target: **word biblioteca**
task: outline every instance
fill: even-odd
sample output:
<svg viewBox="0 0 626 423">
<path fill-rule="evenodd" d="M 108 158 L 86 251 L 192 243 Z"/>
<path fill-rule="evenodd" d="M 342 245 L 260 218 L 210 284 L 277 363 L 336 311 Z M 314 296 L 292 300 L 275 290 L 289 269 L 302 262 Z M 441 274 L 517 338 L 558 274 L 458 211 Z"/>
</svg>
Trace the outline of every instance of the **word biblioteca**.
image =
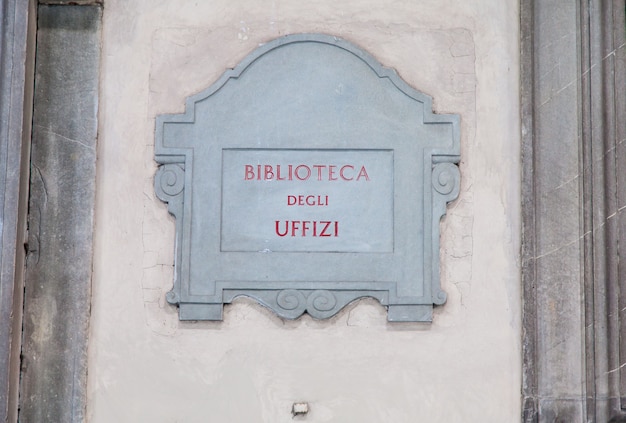
<svg viewBox="0 0 626 423">
<path fill-rule="evenodd" d="M 366 181 L 370 180 L 367 170 L 364 165 L 358 166 L 349 164 L 341 165 L 322 165 L 318 164 L 312 165 L 301 164 L 275 165 L 259 164 L 255 165 L 247 164 L 244 167 L 244 180 L 249 181 L 255 180 L 260 181 L 306 181 L 310 179 L 321 181 L 358 181 L 362 180 Z"/>
</svg>

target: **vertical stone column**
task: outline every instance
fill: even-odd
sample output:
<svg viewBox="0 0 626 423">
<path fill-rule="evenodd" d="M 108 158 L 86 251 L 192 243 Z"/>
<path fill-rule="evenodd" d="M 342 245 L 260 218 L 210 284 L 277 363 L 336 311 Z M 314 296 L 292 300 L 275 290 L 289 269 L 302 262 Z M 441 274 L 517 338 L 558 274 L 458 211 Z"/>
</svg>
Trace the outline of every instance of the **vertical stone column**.
<svg viewBox="0 0 626 423">
<path fill-rule="evenodd" d="M 25 220 L 27 205 L 28 179 L 28 164 L 32 102 L 32 76 L 35 23 L 35 2 L 20 0 L 0 0 L 0 225 L 0 421 L 16 421 L 19 377 L 22 298 L 23 284 Z"/>
<path fill-rule="evenodd" d="M 523 219 L 522 278 L 524 286 L 523 347 L 524 380 L 523 386 L 524 422 L 582 421 L 595 422 L 624 421 L 623 382 L 624 351 L 620 347 L 620 333 L 623 329 L 625 273 L 619 258 L 619 248 L 626 244 L 624 205 L 626 186 L 624 143 L 626 116 L 624 97 L 624 42 L 624 3 L 617 1 L 546 2 L 521 0 L 523 202 Z"/>
<path fill-rule="evenodd" d="M 31 166 L 31 190 L 29 210 L 29 229 L 24 306 L 22 381 L 20 389 L 20 422 L 81 422 L 85 420 L 87 357 L 87 343 L 90 309 L 92 258 L 92 240 L 95 193 L 95 175 L 101 17 L 101 7 L 97 5 L 39 5 Z"/>
</svg>

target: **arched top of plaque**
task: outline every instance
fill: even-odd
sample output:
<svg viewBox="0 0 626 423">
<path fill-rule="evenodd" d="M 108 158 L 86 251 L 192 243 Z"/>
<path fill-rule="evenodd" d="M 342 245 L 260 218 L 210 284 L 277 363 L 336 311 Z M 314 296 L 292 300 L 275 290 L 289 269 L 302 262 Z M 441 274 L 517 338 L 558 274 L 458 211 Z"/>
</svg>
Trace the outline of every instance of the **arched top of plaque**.
<svg viewBox="0 0 626 423">
<path fill-rule="evenodd" d="M 350 302 L 361 297 L 373 297 L 387 307 L 390 321 L 431 321 L 433 304 L 443 304 L 446 297 L 439 284 L 439 221 L 447 203 L 457 197 L 461 178 L 457 167 L 460 151 L 459 115 L 433 114 L 431 98 L 409 86 L 391 69 L 385 67 L 365 51 L 340 38 L 319 34 L 294 34 L 265 43 L 203 91 L 187 98 L 185 113 L 157 116 L 155 158 L 160 165 L 154 189 L 176 217 L 176 277 L 167 300 L 179 306 L 181 320 L 220 320 L 223 305 L 242 295 L 253 298 L 285 318 L 296 318 L 305 312 L 317 318 L 329 318 Z"/>
</svg>

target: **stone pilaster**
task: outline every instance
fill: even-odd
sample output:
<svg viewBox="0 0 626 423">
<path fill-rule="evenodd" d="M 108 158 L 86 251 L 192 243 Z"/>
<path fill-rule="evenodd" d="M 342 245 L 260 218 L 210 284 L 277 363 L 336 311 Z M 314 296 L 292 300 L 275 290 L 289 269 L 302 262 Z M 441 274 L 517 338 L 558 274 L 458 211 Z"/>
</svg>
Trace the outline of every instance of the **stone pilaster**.
<svg viewBox="0 0 626 423">
<path fill-rule="evenodd" d="M 625 270 L 619 259 L 619 245 L 626 245 L 624 207 L 626 195 L 626 157 L 624 150 L 626 115 L 624 99 L 624 3 L 616 1 L 544 2 L 522 0 L 521 8 L 523 187 L 522 273 L 524 295 L 523 338 L 524 381 L 522 391 L 524 402 L 523 420 L 527 422 L 580 421 L 598 422 L 622 421 L 624 402 L 624 348 L 620 346 L 623 321 Z"/>
</svg>

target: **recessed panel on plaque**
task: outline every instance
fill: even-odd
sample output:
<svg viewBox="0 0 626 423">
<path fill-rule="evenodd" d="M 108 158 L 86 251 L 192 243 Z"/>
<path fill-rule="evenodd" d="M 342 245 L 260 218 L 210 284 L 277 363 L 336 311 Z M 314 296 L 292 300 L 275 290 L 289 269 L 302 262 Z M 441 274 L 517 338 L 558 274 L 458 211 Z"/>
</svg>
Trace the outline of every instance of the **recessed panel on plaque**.
<svg viewBox="0 0 626 423">
<path fill-rule="evenodd" d="M 187 98 L 185 114 L 156 117 L 156 161 L 161 164 L 155 179 L 155 190 L 176 218 L 175 281 L 167 301 L 179 307 L 180 320 L 221 320 L 223 306 L 240 296 L 250 297 L 289 320 L 306 313 L 318 319 L 328 318 L 359 297 L 373 297 L 388 308 L 389 321 L 432 321 L 432 307 L 446 302 L 439 280 L 439 223 L 448 202 L 457 197 L 459 188 L 459 116 L 433 114 L 431 98 L 406 85 L 393 70 L 384 67 L 366 52 L 339 38 L 318 34 L 300 34 L 283 37 L 261 46 L 201 93 Z"/>
<path fill-rule="evenodd" d="M 339 150 L 237 149 L 224 149 L 222 167 L 221 251 L 274 252 L 393 252 L 393 150 Z"/>
</svg>

